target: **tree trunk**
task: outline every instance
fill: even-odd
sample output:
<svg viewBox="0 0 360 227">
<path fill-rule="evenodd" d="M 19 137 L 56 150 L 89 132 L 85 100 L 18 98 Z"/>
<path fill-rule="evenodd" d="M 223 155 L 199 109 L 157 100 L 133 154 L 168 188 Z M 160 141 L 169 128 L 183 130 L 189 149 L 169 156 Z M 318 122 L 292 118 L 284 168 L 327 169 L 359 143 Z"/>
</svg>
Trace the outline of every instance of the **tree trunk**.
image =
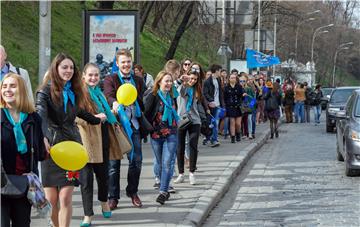
<svg viewBox="0 0 360 227">
<path fill-rule="evenodd" d="M 113 6 L 115 1 L 97 1 L 97 8 L 100 9 L 113 9 Z"/>
<path fill-rule="evenodd" d="M 156 13 L 153 20 L 151 27 L 154 31 L 157 28 L 158 24 L 159 23 L 161 19 L 163 14 L 168 6 L 169 6 L 171 2 L 169 1 L 165 2 L 157 2 L 157 4 L 161 4 L 160 10 L 156 11 Z"/>
<path fill-rule="evenodd" d="M 141 19 L 140 30 L 140 32 L 142 32 L 148 17 L 150 13 L 152 6 L 153 8 L 154 2 L 155 1 L 150 1 L 150 3 L 149 1 L 147 5 L 146 3 L 146 7 L 143 13 L 143 15 L 140 15 Z"/>
<path fill-rule="evenodd" d="M 177 48 L 181 38 L 186 29 L 187 24 L 192 14 L 194 5 L 195 2 L 191 1 L 193 2 L 189 2 L 185 13 L 181 23 L 180 24 L 172 41 L 168 51 L 165 57 L 166 60 L 169 60 L 173 58 L 175 54 Z"/>
</svg>

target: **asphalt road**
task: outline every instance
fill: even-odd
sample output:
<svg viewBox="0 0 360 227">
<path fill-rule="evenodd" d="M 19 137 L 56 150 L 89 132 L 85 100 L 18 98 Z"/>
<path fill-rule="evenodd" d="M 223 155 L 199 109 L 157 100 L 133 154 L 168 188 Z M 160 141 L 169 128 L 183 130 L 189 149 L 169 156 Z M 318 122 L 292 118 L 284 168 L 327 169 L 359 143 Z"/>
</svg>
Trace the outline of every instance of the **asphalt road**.
<svg viewBox="0 0 360 227">
<path fill-rule="evenodd" d="M 282 124 L 279 139 L 269 140 L 250 160 L 235 180 L 228 192 L 208 217 L 203 226 L 340 226 L 360 226 L 360 177 L 347 178 L 344 174 L 344 166 L 342 162 L 336 161 L 336 134 L 326 134 L 324 122 L 319 126 L 303 123 L 305 124 Z"/>
</svg>

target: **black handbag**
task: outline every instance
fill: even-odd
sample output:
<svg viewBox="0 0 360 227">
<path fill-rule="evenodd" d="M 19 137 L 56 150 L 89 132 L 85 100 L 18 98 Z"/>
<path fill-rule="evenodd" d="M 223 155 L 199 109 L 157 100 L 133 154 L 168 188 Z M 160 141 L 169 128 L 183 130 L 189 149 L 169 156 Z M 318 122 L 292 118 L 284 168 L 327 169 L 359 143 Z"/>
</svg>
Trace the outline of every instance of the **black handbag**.
<svg viewBox="0 0 360 227">
<path fill-rule="evenodd" d="M 19 176 L 19 175 L 6 174 L 5 172 L 4 176 L 6 180 L 6 184 L 1 189 L 1 196 L 8 198 L 21 198 L 26 196 L 27 192 L 29 186 L 27 176 L 23 175 Z M 3 169 L 2 167 L 2 171 L 4 171 Z"/>
<path fill-rule="evenodd" d="M 6 184 L 2 187 L 1 188 L 1 196 L 8 198 L 21 198 L 26 196 L 28 191 L 29 185 L 28 179 L 26 175 L 22 175 L 6 174 L 1 161 L 1 169 L 2 175 L 5 179 Z M 30 158 L 30 169 L 32 172 L 33 168 L 33 154 L 34 150 L 32 145 L 31 147 Z M 31 137 L 33 132 L 33 128 L 31 128 Z"/>
<path fill-rule="evenodd" d="M 190 114 L 187 113 L 183 115 L 180 118 L 179 124 L 178 125 L 178 129 L 182 130 L 183 129 L 187 128 L 190 124 L 191 125 L 193 120 Z"/>
</svg>

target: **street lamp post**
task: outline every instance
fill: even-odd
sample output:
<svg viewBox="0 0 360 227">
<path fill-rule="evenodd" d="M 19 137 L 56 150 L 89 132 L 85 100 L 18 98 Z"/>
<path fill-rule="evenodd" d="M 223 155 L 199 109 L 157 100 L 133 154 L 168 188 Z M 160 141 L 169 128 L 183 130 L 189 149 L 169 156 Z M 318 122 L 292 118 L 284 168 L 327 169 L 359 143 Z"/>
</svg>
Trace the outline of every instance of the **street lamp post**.
<svg viewBox="0 0 360 227">
<path fill-rule="evenodd" d="M 308 18 L 303 20 L 298 23 L 296 29 L 295 46 L 295 61 L 297 61 L 297 54 L 298 38 L 298 34 L 300 26 L 301 25 L 306 22 L 315 20 L 317 18 L 312 17 L 310 18 Z M 315 14 L 320 13 L 322 12 L 320 10 L 316 10 L 311 12 L 306 13 L 307 17 L 308 16 Z"/>
<path fill-rule="evenodd" d="M 295 59 L 297 62 L 297 54 L 298 40 L 298 36 L 300 25 L 301 25 L 306 22 L 315 20 L 315 18 L 309 18 L 307 19 L 306 19 L 302 21 L 300 21 L 297 25 L 296 31 L 295 44 Z"/>
<path fill-rule="evenodd" d="M 330 24 L 323 26 L 319 27 L 316 29 L 315 30 L 313 34 L 311 46 L 311 66 L 312 74 L 314 75 L 313 78 L 312 83 L 315 83 L 316 81 L 314 71 L 314 67 L 315 69 L 314 64 L 313 58 L 314 46 L 314 42 L 317 34 L 327 33 L 329 31 L 321 31 L 321 29 L 334 26 L 334 24 Z"/>
<path fill-rule="evenodd" d="M 335 87 L 335 80 L 336 64 L 337 56 L 340 51 L 349 49 L 349 47 L 348 46 L 353 44 L 353 42 L 347 42 L 349 43 L 344 43 L 339 46 L 335 52 L 334 59 L 333 67 L 332 78 L 332 87 Z"/>
</svg>

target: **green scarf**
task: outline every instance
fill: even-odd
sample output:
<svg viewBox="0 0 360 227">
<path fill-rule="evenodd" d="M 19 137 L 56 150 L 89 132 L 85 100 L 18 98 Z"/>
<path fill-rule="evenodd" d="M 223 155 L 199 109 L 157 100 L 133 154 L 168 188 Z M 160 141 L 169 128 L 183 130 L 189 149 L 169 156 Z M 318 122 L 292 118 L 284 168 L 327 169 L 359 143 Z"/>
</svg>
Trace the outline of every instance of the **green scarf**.
<svg viewBox="0 0 360 227">
<path fill-rule="evenodd" d="M 89 86 L 88 85 L 88 90 L 91 98 L 96 104 L 99 112 L 104 113 L 105 113 L 107 117 L 107 121 L 111 124 L 113 124 L 117 122 L 116 118 L 114 115 L 111 111 L 110 107 L 105 98 L 98 85 L 93 88 Z"/>
</svg>

